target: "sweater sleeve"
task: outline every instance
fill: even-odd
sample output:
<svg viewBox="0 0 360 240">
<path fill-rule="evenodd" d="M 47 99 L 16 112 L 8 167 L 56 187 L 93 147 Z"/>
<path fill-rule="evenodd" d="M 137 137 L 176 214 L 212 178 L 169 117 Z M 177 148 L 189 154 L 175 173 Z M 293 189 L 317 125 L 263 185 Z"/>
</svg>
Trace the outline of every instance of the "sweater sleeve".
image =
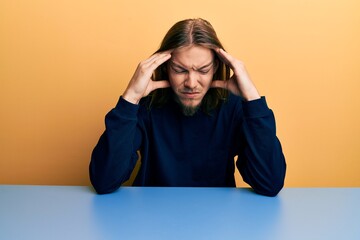
<svg viewBox="0 0 360 240">
<path fill-rule="evenodd" d="M 260 98 L 260 99 L 248 102 L 243 102 L 243 107 L 244 119 L 242 127 L 243 133 L 245 140 L 243 146 L 239 153 L 239 158 L 237 162 L 237 166 L 242 176 L 244 181 L 248 183 L 254 190 L 256 192 L 263 195 L 274 196 L 283 188 L 286 169 L 286 164 L 281 145 L 276 135 L 276 128 L 274 115 L 272 111 L 268 108 L 265 97 Z"/>
<path fill-rule="evenodd" d="M 141 134 L 137 126 L 138 125 L 137 114 L 139 106 L 128 102 L 121 97 L 115 108 L 108 113 L 105 118 L 105 129 L 93 151 L 91 156 L 91 160 L 89 168 L 90 179 L 93 186 L 97 193 L 103 194 L 112 192 L 116 190 L 129 178 L 138 158 L 137 151 L 140 146 L 141 140 Z"/>
</svg>

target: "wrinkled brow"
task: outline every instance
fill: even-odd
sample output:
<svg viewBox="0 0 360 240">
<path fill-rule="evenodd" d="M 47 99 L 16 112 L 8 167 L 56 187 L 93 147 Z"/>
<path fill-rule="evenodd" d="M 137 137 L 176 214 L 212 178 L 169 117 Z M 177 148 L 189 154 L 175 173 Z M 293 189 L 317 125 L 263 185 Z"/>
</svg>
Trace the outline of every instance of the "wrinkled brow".
<svg viewBox="0 0 360 240">
<path fill-rule="evenodd" d="M 210 66 L 214 63 L 213 62 L 212 60 L 211 62 L 202 66 L 198 68 L 192 68 L 195 70 L 201 70 Z M 184 69 L 186 70 L 187 68 L 183 66 L 180 65 L 182 64 L 179 64 L 171 60 L 172 61 L 169 61 L 172 65 L 179 68 Z"/>
</svg>

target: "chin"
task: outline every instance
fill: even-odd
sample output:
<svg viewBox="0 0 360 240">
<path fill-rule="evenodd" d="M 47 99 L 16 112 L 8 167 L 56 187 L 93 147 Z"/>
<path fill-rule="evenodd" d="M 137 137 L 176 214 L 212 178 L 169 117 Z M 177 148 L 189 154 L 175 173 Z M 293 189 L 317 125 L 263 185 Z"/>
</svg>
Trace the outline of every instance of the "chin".
<svg viewBox="0 0 360 240">
<path fill-rule="evenodd" d="M 179 102 L 182 110 L 182 113 L 186 116 L 192 116 L 196 113 L 197 113 L 201 105 L 200 103 L 202 102 L 198 103 L 192 102 L 189 104 L 189 102 L 185 103 L 182 101 Z"/>
<path fill-rule="evenodd" d="M 198 102 L 192 102 L 188 103 L 190 102 L 184 102 L 182 101 L 180 102 L 183 107 L 192 108 L 198 108 L 201 104 Z"/>
</svg>

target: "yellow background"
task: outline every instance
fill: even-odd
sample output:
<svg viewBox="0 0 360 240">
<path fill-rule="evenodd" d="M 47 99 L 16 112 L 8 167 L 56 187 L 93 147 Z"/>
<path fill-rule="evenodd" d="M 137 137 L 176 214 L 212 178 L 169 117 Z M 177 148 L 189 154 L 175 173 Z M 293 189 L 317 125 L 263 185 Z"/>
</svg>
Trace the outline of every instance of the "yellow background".
<svg viewBox="0 0 360 240">
<path fill-rule="evenodd" d="M 138 63 L 156 50 L 167 30 L 176 22 L 185 18 L 201 17 L 211 21 L 228 52 L 245 62 L 252 78 L 261 94 L 267 97 L 268 103 L 276 115 L 278 135 L 282 143 L 288 166 L 286 186 L 360 186 L 360 1 L 356 0 L 240 0 L 204 1 L 184 0 L 180 1 L 158 0 L 147 1 L 73 0 L 56 1 L 44 0 L 1 0 L 0 8 L 0 184 L 33 184 L 88 185 L 88 166 L 91 152 L 104 128 L 104 116 L 113 107 L 124 90 Z M 238 186 L 244 186 L 241 179 L 237 176 Z"/>
</svg>

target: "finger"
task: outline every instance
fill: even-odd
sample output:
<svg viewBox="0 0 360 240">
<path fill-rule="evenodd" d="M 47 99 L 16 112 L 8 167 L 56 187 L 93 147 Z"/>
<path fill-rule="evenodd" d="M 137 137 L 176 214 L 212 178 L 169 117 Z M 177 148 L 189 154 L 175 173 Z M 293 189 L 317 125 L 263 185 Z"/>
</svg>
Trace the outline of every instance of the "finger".
<svg viewBox="0 0 360 240">
<path fill-rule="evenodd" d="M 145 65 L 144 65 L 145 67 L 151 69 L 149 70 L 153 71 L 162 64 L 171 58 L 171 54 L 167 53 L 163 53 L 165 54 L 161 54 L 152 59 L 153 60 L 149 62 Z"/>
<path fill-rule="evenodd" d="M 155 55 L 148 59 L 142 62 L 138 65 L 137 73 L 141 75 L 145 75 L 147 77 L 151 78 L 151 76 L 155 69 L 159 66 L 166 61 L 171 58 L 171 54 L 167 53 L 162 53 L 164 54 L 159 54 Z"/>
<path fill-rule="evenodd" d="M 162 81 L 151 81 L 145 92 L 143 96 L 146 96 L 151 92 L 155 90 L 163 88 L 167 88 L 170 87 L 170 83 L 169 82 L 165 80 L 160 80 Z"/>
<path fill-rule="evenodd" d="M 212 88 L 220 88 L 227 89 L 228 81 L 220 80 L 216 80 L 212 81 L 212 82 L 210 86 Z"/>
<path fill-rule="evenodd" d="M 171 54 L 167 53 L 165 54 L 159 55 L 159 57 L 155 58 L 151 63 L 149 67 L 153 70 L 151 71 L 153 71 L 162 64 L 171 58 Z"/>
<path fill-rule="evenodd" d="M 234 64 L 233 64 L 235 60 L 235 58 L 224 50 L 220 48 L 217 51 L 216 50 L 217 54 L 224 63 L 232 68 L 233 68 Z"/>
<path fill-rule="evenodd" d="M 169 81 L 163 80 L 159 81 L 152 81 L 152 83 L 153 87 L 152 85 L 153 90 L 161 88 L 166 88 L 170 87 L 170 85 Z"/>
<path fill-rule="evenodd" d="M 159 52 L 154 54 L 144 61 L 144 64 L 153 62 L 154 60 L 155 59 L 164 55 L 171 54 L 171 53 L 173 50 L 171 49 L 163 52 Z"/>
</svg>

